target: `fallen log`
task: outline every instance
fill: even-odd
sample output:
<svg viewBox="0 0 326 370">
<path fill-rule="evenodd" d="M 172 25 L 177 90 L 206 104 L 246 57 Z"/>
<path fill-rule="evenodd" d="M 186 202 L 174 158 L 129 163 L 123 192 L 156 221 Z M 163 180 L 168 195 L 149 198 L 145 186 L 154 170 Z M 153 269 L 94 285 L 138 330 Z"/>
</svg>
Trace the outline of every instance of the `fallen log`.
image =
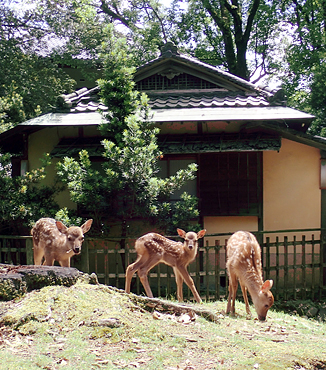
<svg viewBox="0 0 326 370">
<path fill-rule="evenodd" d="M 139 296 L 132 293 L 129 293 L 130 300 L 139 307 L 144 310 L 152 312 L 157 311 L 162 313 L 175 314 L 175 315 L 190 314 L 190 315 L 195 314 L 206 319 L 207 320 L 215 323 L 219 323 L 219 315 L 218 315 L 211 311 L 200 307 L 201 306 L 197 304 L 191 305 L 180 303 L 174 303 L 169 301 L 156 298 L 151 298 L 143 296 Z M 122 294 L 127 294 L 124 290 L 118 289 L 114 287 L 108 287 L 108 288 L 119 292 Z"/>
</svg>

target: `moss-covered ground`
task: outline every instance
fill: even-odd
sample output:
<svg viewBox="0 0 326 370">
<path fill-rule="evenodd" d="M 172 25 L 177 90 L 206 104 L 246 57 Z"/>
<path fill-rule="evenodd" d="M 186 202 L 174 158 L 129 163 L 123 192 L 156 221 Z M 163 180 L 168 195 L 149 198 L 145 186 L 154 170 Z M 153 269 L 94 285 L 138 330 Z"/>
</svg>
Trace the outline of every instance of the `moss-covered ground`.
<svg viewBox="0 0 326 370">
<path fill-rule="evenodd" d="M 1 370 L 12 369 L 132 369 L 161 370 L 252 369 L 326 369 L 326 323 L 270 310 L 266 322 L 260 323 L 256 318 L 252 307 L 253 319 L 247 320 L 244 305 L 238 301 L 236 305 L 237 316 L 233 317 L 225 316 L 226 301 L 204 303 L 200 306 L 217 314 L 218 322 L 214 323 L 200 317 L 181 316 L 145 311 L 127 295 L 103 285 L 91 285 L 84 283 L 78 283 L 70 287 L 58 286 L 50 286 L 29 293 L 18 300 L 0 303 L 0 366 Z M 188 304 L 195 307 L 199 304 Z"/>
</svg>

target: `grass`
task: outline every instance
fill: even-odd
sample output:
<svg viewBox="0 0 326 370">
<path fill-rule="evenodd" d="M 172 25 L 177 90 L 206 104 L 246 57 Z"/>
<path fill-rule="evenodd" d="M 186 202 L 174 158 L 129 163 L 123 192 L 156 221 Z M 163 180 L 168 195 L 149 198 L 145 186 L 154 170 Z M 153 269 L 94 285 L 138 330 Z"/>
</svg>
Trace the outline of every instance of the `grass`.
<svg viewBox="0 0 326 370">
<path fill-rule="evenodd" d="M 150 312 L 144 310 L 131 301 L 128 295 L 117 292 L 103 285 L 90 285 L 79 283 L 71 287 L 53 286 L 29 293 L 20 300 L 0 303 L 0 361 L 2 370 L 21 369 L 135 369 L 158 370 L 251 369 L 326 369 L 326 323 L 270 310 L 267 321 L 262 323 L 255 319 L 247 320 L 244 303 L 236 302 L 237 315 L 233 317 L 225 316 L 226 301 L 203 303 L 203 307 L 217 313 L 220 322 L 214 324 L 200 317 L 185 324 L 176 316 L 165 314 L 154 315 Z M 105 319 L 115 319 L 116 326 L 111 327 L 101 324 Z"/>
</svg>

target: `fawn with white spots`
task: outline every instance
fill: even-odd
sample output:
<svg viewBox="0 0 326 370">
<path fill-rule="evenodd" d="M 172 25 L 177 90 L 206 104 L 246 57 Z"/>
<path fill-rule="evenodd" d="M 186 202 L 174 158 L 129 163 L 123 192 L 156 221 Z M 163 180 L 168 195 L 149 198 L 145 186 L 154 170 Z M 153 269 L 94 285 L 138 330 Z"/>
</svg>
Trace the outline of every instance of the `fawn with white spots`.
<svg viewBox="0 0 326 370">
<path fill-rule="evenodd" d="M 227 261 L 226 265 L 229 279 L 229 293 L 227 307 L 227 313 L 235 313 L 235 301 L 239 280 L 246 307 L 246 312 L 251 317 L 247 294 L 247 289 L 249 292 L 260 321 L 265 321 L 267 312 L 274 302 L 274 297 L 270 290 L 273 284 L 273 280 L 268 280 L 263 282 L 262 276 L 261 249 L 254 235 L 248 232 L 242 231 L 238 231 L 229 238 L 226 251 L 227 255 Z"/>
<path fill-rule="evenodd" d="M 91 219 L 87 221 L 80 227 L 75 226 L 67 227 L 62 222 L 49 218 L 42 218 L 37 221 L 31 231 L 33 240 L 34 265 L 41 265 L 43 257 L 44 257 L 43 265 L 49 266 L 53 266 L 55 260 L 63 267 L 70 267 L 70 260 L 72 256 L 77 255 L 81 253 L 81 247 L 84 240 L 84 235 L 91 227 L 93 220 Z"/>
<path fill-rule="evenodd" d="M 125 291 L 130 294 L 130 285 L 133 274 L 137 271 L 138 275 L 148 297 L 153 298 L 147 276 L 148 271 L 161 262 L 172 267 L 174 272 L 177 286 L 177 297 L 179 302 L 183 301 L 183 280 L 188 286 L 199 304 L 201 300 L 193 281 L 188 272 L 187 267 L 196 257 L 198 245 L 198 239 L 202 238 L 205 234 L 207 230 L 202 230 L 197 233 L 193 232 L 186 232 L 177 228 L 178 235 L 185 239 L 183 243 L 171 240 L 159 234 L 153 233 L 149 233 L 141 237 L 136 240 L 135 247 L 137 254 L 137 258 L 135 262 L 129 265 L 126 271 Z"/>
</svg>

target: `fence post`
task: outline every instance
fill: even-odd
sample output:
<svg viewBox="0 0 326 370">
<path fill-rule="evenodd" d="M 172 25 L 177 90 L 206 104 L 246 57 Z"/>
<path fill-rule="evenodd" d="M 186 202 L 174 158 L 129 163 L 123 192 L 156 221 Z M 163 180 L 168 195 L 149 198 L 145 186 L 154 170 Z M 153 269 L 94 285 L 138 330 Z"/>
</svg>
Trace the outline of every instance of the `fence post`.
<svg viewBox="0 0 326 370">
<path fill-rule="evenodd" d="M 302 278 L 303 290 L 302 299 L 306 299 L 307 286 L 306 285 L 306 248 L 306 242 L 305 235 L 303 235 L 302 238 Z"/>
<path fill-rule="evenodd" d="M 218 300 L 220 299 L 220 242 L 219 240 L 215 240 L 215 299 Z"/>
<path fill-rule="evenodd" d="M 293 239 L 293 246 L 294 250 L 293 255 L 293 264 L 294 268 L 293 277 L 293 288 L 294 300 L 298 299 L 297 298 L 297 279 L 296 281 L 297 275 L 297 259 L 296 248 L 297 244 L 296 240 L 296 236 L 294 234 Z"/>
<path fill-rule="evenodd" d="M 315 292 L 315 241 L 314 234 L 312 234 L 312 253 L 311 257 L 312 273 L 311 293 L 311 297 L 313 301 L 314 300 Z"/>
<path fill-rule="evenodd" d="M 80 263 L 81 261 L 81 268 L 82 272 L 87 273 L 89 273 L 89 243 L 87 239 L 85 240 L 84 240 L 82 248 L 81 258 Z"/>
<path fill-rule="evenodd" d="M 33 242 L 31 237 L 27 237 L 29 238 L 26 238 L 26 264 L 28 265 L 32 265 L 34 264 L 33 257 Z"/>
<path fill-rule="evenodd" d="M 289 270 L 288 263 L 288 237 L 286 236 L 284 236 L 284 299 L 287 300 L 288 298 L 288 288 L 289 290 L 288 283 L 288 274 Z"/>
<path fill-rule="evenodd" d="M 210 248 L 207 242 L 205 249 L 206 266 L 205 269 L 206 287 L 206 301 L 209 301 L 209 248 Z"/>
<path fill-rule="evenodd" d="M 326 264 L 325 266 L 326 258 L 326 189 L 321 189 L 321 234 L 320 241 L 321 239 L 320 250 L 320 261 L 321 277 L 320 281 L 322 282 L 322 287 L 321 285 L 320 290 L 324 290 L 326 285 Z M 322 160 L 326 158 L 326 151 L 322 150 L 320 152 Z M 322 292 L 320 292 L 320 297 L 322 294 Z"/>
<path fill-rule="evenodd" d="M 323 288 L 325 288 L 326 284 L 326 246 L 326 232 L 323 228 L 322 230 L 321 237 L 321 266 L 323 274 Z"/>
<path fill-rule="evenodd" d="M 279 297 L 280 279 L 280 271 L 279 254 L 279 238 L 277 235 L 275 243 L 276 249 L 276 283 L 275 287 L 276 293 L 276 299 L 280 298 Z"/>
<path fill-rule="evenodd" d="M 265 267 L 266 275 L 265 279 L 269 279 L 270 277 L 270 237 L 266 237 L 266 241 L 265 245 L 266 249 L 266 258 Z M 264 244 L 260 244 L 262 245 L 262 255 L 264 255 L 263 250 L 263 248 Z"/>
</svg>

